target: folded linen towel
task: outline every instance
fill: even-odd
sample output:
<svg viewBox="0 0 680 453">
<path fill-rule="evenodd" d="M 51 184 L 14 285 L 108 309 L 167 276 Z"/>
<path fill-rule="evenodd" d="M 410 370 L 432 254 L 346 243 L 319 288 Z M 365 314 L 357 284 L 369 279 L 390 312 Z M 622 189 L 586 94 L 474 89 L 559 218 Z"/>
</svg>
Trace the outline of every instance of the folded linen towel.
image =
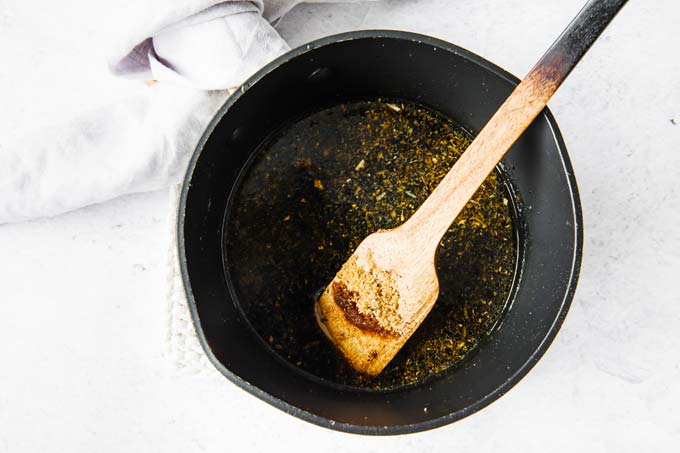
<svg viewBox="0 0 680 453">
<path fill-rule="evenodd" d="M 210 119 L 228 96 L 226 88 L 235 87 L 264 64 L 287 50 L 288 46 L 270 24 L 301 0 L 264 0 L 242 1 L 207 0 L 151 0 L 142 3 L 123 0 L 119 6 L 108 3 L 99 6 L 109 8 L 127 34 L 111 44 L 110 67 L 114 74 L 134 79 L 156 80 L 161 82 L 147 87 L 139 80 L 128 80 L 87 73 L 76 74 L 83 92 L 95 92 L 95 96 L 77 98 L 77 93 L 57 108 L 58 118 L 38 118 L 32 130 L 29 126 L 24 134 L 10 133 L 0 135 L 0 224 L 61 213 L 90 204 L 105 201 L 124 194 L 160 189 L 177 183 L 183 174 L 192 151 Z M 12 44 L 41 59 L 41 53 L 17 37 Z M 87 2 L 83 2 L 82 13 L 101 14 Z M 54 21 L 54 35 L 62 33 L 66 23 Z M 95 58 L 98 49 L 93 46 L 87 58 Z M 74 40 L 82 46 L 83 38 L 74 33 Z M 82 20 L 101 21 L 101 16 Z M 17 84 L 22 74 L 16 74 Z"/>
</svg>

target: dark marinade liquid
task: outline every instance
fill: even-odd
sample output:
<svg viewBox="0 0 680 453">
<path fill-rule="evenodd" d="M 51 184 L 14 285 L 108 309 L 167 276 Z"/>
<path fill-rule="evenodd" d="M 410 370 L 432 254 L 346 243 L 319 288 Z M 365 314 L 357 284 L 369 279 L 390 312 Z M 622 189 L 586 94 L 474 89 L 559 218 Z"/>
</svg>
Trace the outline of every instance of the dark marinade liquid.
<svg viewBox="0 0 680 453">
<path fill-rule="evenodd" d="M 364 237 L 378 229 L 394 228 L 408 218 L 436 186 L 472 140 L 466 132 L 447 119 L 423 107 L 410 103 L 375 100 L 340 104 L 309 115 L 274 135 L 258 150 L 233 196 L 225 230 L 225 250 L 229 275 L 242 308 L 253 328 L 275 352 L 298 368 L 335 383 L 375 389 L 388 389 L 421 382 L 463 360 L 492 330 L 502 314 L 511 288 L 518 253 L 510 197 L 499 172 L 493 172 L 449 229 L 438 250 L 436 266 L 440 284 L 440 296 L 429 316 L 379 377 L 370 379 L 353 371 L 318 328 L 312 311 L 316 292 L 328 283 Z"/>
</svg>

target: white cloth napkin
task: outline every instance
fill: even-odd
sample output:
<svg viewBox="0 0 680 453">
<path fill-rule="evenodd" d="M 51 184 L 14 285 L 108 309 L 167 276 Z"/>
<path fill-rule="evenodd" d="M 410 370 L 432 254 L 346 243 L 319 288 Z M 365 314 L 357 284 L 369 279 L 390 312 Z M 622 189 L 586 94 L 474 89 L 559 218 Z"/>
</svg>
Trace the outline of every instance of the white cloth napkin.
<svg viewBox="0 0 680 453">
<path fill-rule="evenodd" d="M 300 0 L 243 1 L 203 0 L 152 0 L 138 5 L 137 13 L 126 22 L 129 32 L 109 55 L 110 72 L 131 80 L 123 83 L 115 78 L 97 82 L 98 98 L 91 101 L 85 111 L 77 105 L 64 105 L 62 111 L 68 113 L 47 127 L 41 122 L 36 123 L 35 130 L 6 143 L 0 136 L 0 223 L 56 214 L 128 193 L 170 187 L 170 236 L 167 278 L 167 349 L 172 363 L 181 371 L 195 375 L 208 375 L 215 372 L 203 352 L 194 330 L 179 270 L 177 251 L 176 216 L 179 197 L 179 182 L 191 154 L 206 125 L 234 88 L 262 66 L 289 48 L 268 21 L 276 21 Z M 95 82 L 83 77 L 82 84 Z M 143 80 L 158 82 L 145 86 Z"/>
<path fill-rule="evenodd" d="M 172 361 L 179 369 L 192 374 L 208 374 L 214 372 L 199 344 L 191 319 L 179 270 L 175 227 L 180 180 L 197 142 L 209 121 L 234 88 L 269 61 L 288 50 L 288 46 L 271 25 L 301 0 L 265 0 L 243 1 L 206 0 L 149 0 L 134 3 L 134 12 L 118 23 L 128 31 L 110 53 L 109 64 L 112 73 L 119 77 L 88 79 L 86 74 L 79 74 L 78 88 L 96 94 L 95 99 L 83 100 L 83 95 L 57 109 L 64 117 L 37 121 L 32 131 L 8 139 L 0 135 L 0 224 L 56 214 L 125 194 L 170 187 L 171 209 L 167 283 L 167 345 Z M 59 33 L 63 24 L 56 20 L 53 33 Z M 307 0 L 311 2 L 332 3 L 328 0 Z M 80 6 L 85 10 L 88 0 Z"/>
<path fill-rule="evenodd" d="M 262 16 L 262 2 L 226 1 L 212 6 L 161 29 L 134 46 L 130 52 L 121 58 L 114 58 L 111 65 L 114 73 L 139 78 L 176 82 L 204 90 L 220 90 L 236 86 L 274 57 L 286 51 L 288 47 L 273 28 Z"/>
<path fill-rule="evenodd" d="M 133 79 L 125 82 L 115 78 L 88 79 L 88 74 L 76 74 L 84 92 L 96 85 L 96 99 L 87 99 L 86 110 L 70 103 L 62 107 L 63 116 L 37 120 L 35 129 L 14 137 L 0 136 L 0 223 L 13 222 L 37 217 L 54 215 L 125 194 L 158 189 L 177 183 L 184 173 L 189 157 L 209 120 L 228 96 L 226 88 L 235 87 L 264 64 L 287 50 L 287 46 L 268 21 L 276 20 L 301 0 L 264 0 L 242 1 L 207 0 L 150 0 L 143 2 L 131 2 L 120 25 L 131 32 L 110 52 L 110 68 L 114 74 Z M 62 33 L 64 24 L 54 20 L 54 34 Z M 141 80 L 155 80 L 160 82 L 147 87 Z M 87 13 L 88 2 L 83 2 L 82 12 Z"/>
</svg>

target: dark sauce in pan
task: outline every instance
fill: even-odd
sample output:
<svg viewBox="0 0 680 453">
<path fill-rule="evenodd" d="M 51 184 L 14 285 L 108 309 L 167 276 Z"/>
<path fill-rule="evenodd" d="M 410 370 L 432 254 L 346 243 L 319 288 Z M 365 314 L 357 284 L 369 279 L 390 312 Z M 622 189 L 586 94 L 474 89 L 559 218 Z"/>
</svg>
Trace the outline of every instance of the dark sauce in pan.
<svg viewBox="0 0 680 453">
<path fill-rule="evenodd" d="M 255 330 L 276 353 L 296 367 L 335 383 L 375 389 L 387 389 L 419 383 L 464 359 L 487 336 L 499 320 L 511 289 L 517 256 L 517 247 L 510 196 L 498 171 L 491 174 L 443 238 L 436 259 L 441 294 L 431 313 L 395 358 L 378 377 L 370 379 L 354 372 L 319 330 L 312 311 L 316 293 L 328 283 L 364 237 L 381 228 L 393 228 L 407 219 L 431 192 L 471 141 L 469 134 L 444 117 L 412 103 L 376 101 L 343 103 L 312 114 L 271 137 L 257 152 L 242 178 L 233 196 L 225 230 L 225 250 L 228 272 L 242 309 Z"/>
</svg>

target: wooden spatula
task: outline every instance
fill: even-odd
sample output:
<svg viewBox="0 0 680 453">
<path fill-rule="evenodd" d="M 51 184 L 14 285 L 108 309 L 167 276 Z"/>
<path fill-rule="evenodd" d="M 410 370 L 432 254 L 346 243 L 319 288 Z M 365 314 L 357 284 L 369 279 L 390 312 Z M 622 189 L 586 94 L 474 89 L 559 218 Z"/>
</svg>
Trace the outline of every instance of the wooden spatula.
<svg viewBox="0 0 680 453">
<path fill-rule="evenodd" d="M 542 110 L 552 95 L 627 0 L 590 0 L 489 121 L 462 156 L 411 218 L 397 228 L 379 231 L 365 238 L 315 303 L 315 314 L 322 330 L 357 371 L 370 375 L 378 375 L 395 355 L 428 314 L 438 297 L 439 287 L 434 263 L 436 250 L 442 237 L 461 210 L 511 146 Z"/>
</svg>

